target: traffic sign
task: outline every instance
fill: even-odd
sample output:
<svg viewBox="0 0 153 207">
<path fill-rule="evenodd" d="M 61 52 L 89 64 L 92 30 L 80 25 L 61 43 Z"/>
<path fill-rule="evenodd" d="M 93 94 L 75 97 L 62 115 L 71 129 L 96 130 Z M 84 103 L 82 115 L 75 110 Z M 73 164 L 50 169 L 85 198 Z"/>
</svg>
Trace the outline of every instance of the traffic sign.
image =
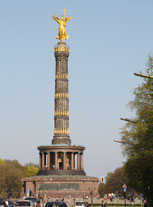
<svg viewBox="0 0 153 207">
<path fill-rule="evenodd" d="M 104 176 L 101 176 L 101 181 L 100 179 L 101 183 L 104 183 Z"/>
</svg>

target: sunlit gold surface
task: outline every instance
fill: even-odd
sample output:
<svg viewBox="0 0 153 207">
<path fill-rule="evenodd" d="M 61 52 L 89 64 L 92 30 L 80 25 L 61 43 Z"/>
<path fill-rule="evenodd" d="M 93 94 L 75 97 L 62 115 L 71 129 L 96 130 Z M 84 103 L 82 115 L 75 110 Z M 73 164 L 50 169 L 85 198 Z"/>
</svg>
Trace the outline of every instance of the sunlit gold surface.
<svg viewBox="0 0 153 207">
<path fill-rule="evenodd" d="M 59 32 L 56 38 L 57 39 L 62 40 L 60 41 L 64 41 L 64 40 L 69 38 L 69 37 L 66 32 L 66 28 L 65 28 L 68 21 L 71 20 L 72 17 L 66 17 L 66 9 L 64 9 L 64 14 L 61 18 L 60 20 L 55 14 L 52 18 L 59 24 L 58 32 Z"/>
<path fill-rule="evenodd" d="M 69 97 L 68 93 L 56 93 L 55 96 L 57 98 L 66 98 L 64 97 L 68 98 Z"/>
<path fill-rule="evenodd" d="M 69 132 L 69 129 L 68 128 L 66 129 L 54 129 L 54 134 L 67 134 L 68 136 Z"/>
<path fill-rule="evenodd" d="M 66 111 L 55 111 L 55 116 L 69 116 L 69 111 L 64 112 Z"/>
<path fill-rule="evenodd" d="M 60 73 L 56 74 L 56 79 L 68 79 L 68 74 L 65 74 Z"/>
<path fill-rule="evenodd" d="M 55 49 L 54 47 L 54 52 L 69 52 L 71 50 L 69 48 L 65 47 L 56 47 Z"/>
</svg>

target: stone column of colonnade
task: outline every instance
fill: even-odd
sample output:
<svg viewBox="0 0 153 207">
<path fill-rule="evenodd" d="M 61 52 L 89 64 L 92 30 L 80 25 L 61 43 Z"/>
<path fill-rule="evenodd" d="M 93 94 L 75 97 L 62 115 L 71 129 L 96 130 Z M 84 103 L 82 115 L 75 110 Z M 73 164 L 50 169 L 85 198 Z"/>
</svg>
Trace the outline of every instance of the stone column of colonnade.
<svg viewBox="0 0 153 207">
<path fill-rule="evenodd" d="M 42 156 L 42 163 L 41 161 L 42 165 L 42 169 L 46 168 L 45 167 L 45 153 L 43 151 Z"/>
<path fill-rule="evenodd" d="M 47 170 L 51 170 L 51 152 L 44 152 L 40 153 L 39 164 L 40 162 L 40 169 L 43 170 L 47 168 Z M 71 165 L 71 167 L 70 165 L 71 170 L 75 170 L 75 154 L 77 154 L 77 170 L 84 170 L 83 156 L 83 152 L 76 152 L 78 153 L 71 152 L 71 157 L 70 155 L 71 163 L 70 161 Z M 54 167 L 55 165 L 55 170 L 59 170 L 58 161 L 58 152 L 54 152 L 55 154 L 55 160 Z M 66 170 L 66 153 L 68 152 L 63 152 L 63 170 Z"/>
<path fill-rule="evenodd" d="M 83 153 L 81 153 L 81 170 L 84 170 L 84 166 L 83 157 Z"/>
<path fill-rule="evenodd" d="M 47 170 L 50 170 L 51 166 L 50 159 L 51 161 L 51 155 L 49 151 L 47 154 Z"/>
<path fill-rule="evenodd" d="M 74 170 L 75 168 L 75 157 L 73 152 L 71 152 L 71 170 Z"/>
<path fill-rule="evenodd" d="M 80 153 L 77 153 L 77 170 L 80 170 L 81 168 L 81 162 L 80 157 Z"/>
<path fill-rule="evenodd" d="M 40 151 L 39 156 L 39 168 L 42 169 L 42 153 Z"/>
<path fill-rule="evenodd" d="M 59 169 L 58 162 L 58 154 L 59 153 L 55 152 L 55 170 L 58 170 Z"/>
<path fill-rule="evenodd" d="M 63 152 L 63 170 L 66 170 L 66 152 Z"/>
</svg>

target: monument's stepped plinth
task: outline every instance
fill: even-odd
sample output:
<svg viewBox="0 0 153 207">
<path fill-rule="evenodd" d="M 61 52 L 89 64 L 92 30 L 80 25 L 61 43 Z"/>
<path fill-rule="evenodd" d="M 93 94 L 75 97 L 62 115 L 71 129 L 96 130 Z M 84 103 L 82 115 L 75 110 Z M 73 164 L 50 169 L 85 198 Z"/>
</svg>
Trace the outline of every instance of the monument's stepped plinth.
<svg viewBox="0 0 153 207">
<path fill-rule="evenodd" d="M 90 192 L 93 191 L 93 195 L 95 198 L 98 194 L 97 193 L 97 185 L 98 179 L 94 177 L 86 176 L 79 176 L 75 175 L 71 176 L 63 175 L 49 175 L 47 176 L 35 176 L 27 178 L 24 179 L 24 182 L 29 186 L 30 183 L 32 194 L 34 195 L 36 195 L 32 193 L 35 192 L 39 193 L 40 197 L 43 197 L 44 194 L 46 194 L 46 196 L 53 198 L 64 198 L 70 196 L 76 198 L 82 198 L 87 196 L 90 197 Z"/>
<path fill-rule="evenodd" d="M 69 195 L 76 198 L 83 197 L 87 196 L 90 197 L 91 190 L 93 192 L 93 196 L 97 196 L 98 186 L 98 178 L 87 176 L 84 170 L 83 159 L 83 152 L 86 147 L 80 146 L 70 146 L 62 144 L 63 145 L 57 144 L 59 145 L 41 146 L 38 147 L 40 158 L 40 168 L 37 176 L 30 177 L 22 179 L 22 194 L 26 194 L 27 190 L 30 191 L 31 195 L 35 196 L 39 194 L 41 198 L 45 194 L 50 197 L 55 198 L 62 197 L 66 197 Z"/>
</svg>

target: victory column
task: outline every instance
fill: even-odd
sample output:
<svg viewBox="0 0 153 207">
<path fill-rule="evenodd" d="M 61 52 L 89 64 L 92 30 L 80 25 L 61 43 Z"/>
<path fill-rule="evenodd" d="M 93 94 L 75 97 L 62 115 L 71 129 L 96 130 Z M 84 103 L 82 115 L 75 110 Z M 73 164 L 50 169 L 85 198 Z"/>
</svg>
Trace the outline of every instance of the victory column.
<svg viewBox="0 0 153 207">
<path fill-rule="evenodd" d="M 39 171 L 37 175 L 32 177 L 22 179 L 22 194 L 25 194 L 27 190 L 31 191 L 34 196 L 38 193 L 41 195 L 45 194 L 53 198 L 65 197 L 69 195 L 76 198 L 79 197 L 90 196 L 91 191 L 93 192 L 93 196 L 97 196 L 98 184 L 99 180 L 95 177 L 86 176 L 84 169 L 84 165 L 83 158 L 85 148 L 84 146 L 74 145 L 71 144 L 71 140 L 69 134 L 69 104 L 68 81 L 68 59 L 70 51 L 64 40 L 69 38 L 66 31 L 66 24 L 73 17 L 66 17 L 66 10 L 64 10 L 64 14 L 60 19 L 54 15 L 53 18 L 59 25 L 58 34 L 56 38 L 60 40 L 57 45 L 54 49 L 55 58 L 56 62 L 55 83 L 55 98 L 54 121 L 54 134 L 51 145 L 42 145 L 38 147 L 39 153 Z"/>
<path fill-rule="evenodd" d="M 64 16 L 62 16 L 60 20 L 55 14 L 52 18 L 59 23 L 59 28 L 58 30 L 59 32 L 56 38 L 60 40 L 61 40 L 58 44 L 58 45 L 54 50 L 56 61 L 56 69 L 55 90 L 55 104 L 54 123 L 54 139 L 52 140 L 52 144 L 65 144 L 70 145 L 71 141 L 69 137 L 69 104 L 68 83 L 68 65 L 69 49 L 64 41 L 64 40 L 69 38 L 69 37 L 66 32 L 66 23 L 73 17 L 66 17 L 66 10 L 64 10 Z"/>
</svg>

